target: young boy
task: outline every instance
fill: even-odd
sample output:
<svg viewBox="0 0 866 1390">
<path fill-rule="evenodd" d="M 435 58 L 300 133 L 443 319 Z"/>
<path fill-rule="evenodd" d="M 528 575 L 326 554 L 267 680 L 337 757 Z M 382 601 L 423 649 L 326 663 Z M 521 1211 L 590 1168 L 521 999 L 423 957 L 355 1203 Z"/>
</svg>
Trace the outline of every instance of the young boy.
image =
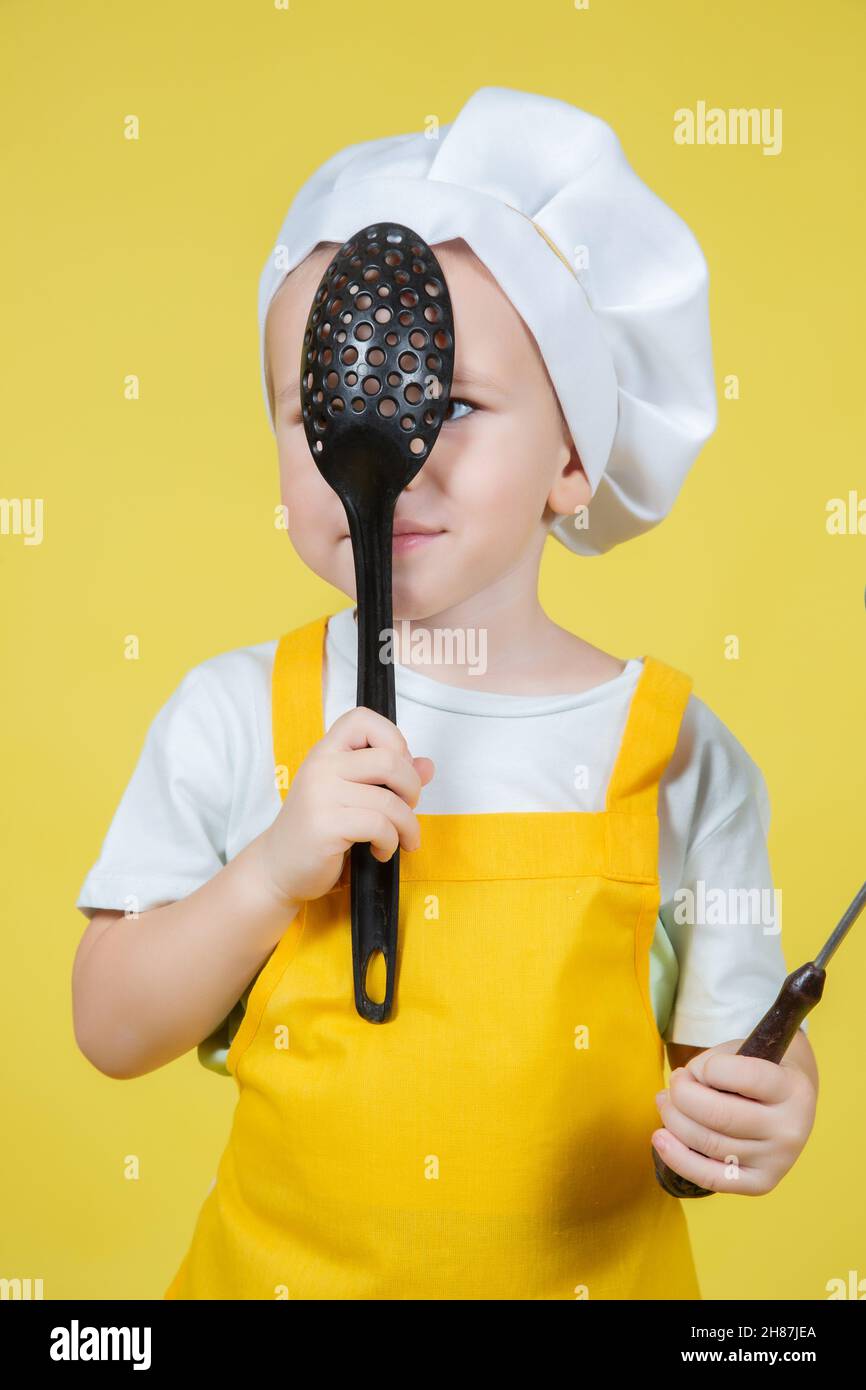
<svg viewBox="0 0 866 1390">
<path fill-rule="evenodd" d="M 691 691 L 691 679 L 653 657 L 619 659 L 550 622 L 537 600 L 538 567 L 548 533 L 583 555 L 598 555 L 661 520 L 716 419 L 703 258 L 687 227 L 637 179 L 607 125 L 563 102 L 503 88 L 482 88 L 434 142 L 416 134 L 350 147 L 319 168 L 293 203 L 261 281 L 262 378 L 276 440 L 290 539 L 309 568 L 354 599 L 351 543 L 342 504 L 315 467 L 303 429 L 298 378 L 307 312 L 336 250 L 368 224 L 405 223 L 435 248 L 454 305 L 456 361 L 448 416 L 428 460 L 397 502 L 393 556 L 397 723 L 355 705 L 355 610 L 317 618 L 274 641 L 213 656 L 190 671 L 159 714 L 77 905 L 92 918 L 75 961 L 75 1035 L 92 1063 L 113 1077 L 141 1076 L 202 1042 L 255 980 L 225 1062 L 240 1087 L 232 1134 L 168 1298 L 534 1299 L 699 1297 L 683 1209 L 655 1182 L 649 1138 L 675 1172 L 719 1193 L 764 1194 L 792 1167 L 812 1128 L 818 1081 L 804 1029 L 779 1065 L 734 1055 L 787 974 L 772 917 L 730 923 L 679 912 L 680 894 L 772 895 L 766 848 L 768 801 L 762 775 L 735 737 Z M 352 987 L 348 848 L 365 841 L 383 862 L 400 848 L 399 959 L 394 1011 L 380 1027 L 357 1015 Z M 439 665 L 411 639 L 451 630 L 485 661 Z M 675 1071 L 663 1092 L 664 1043 Z"/>
</svg>

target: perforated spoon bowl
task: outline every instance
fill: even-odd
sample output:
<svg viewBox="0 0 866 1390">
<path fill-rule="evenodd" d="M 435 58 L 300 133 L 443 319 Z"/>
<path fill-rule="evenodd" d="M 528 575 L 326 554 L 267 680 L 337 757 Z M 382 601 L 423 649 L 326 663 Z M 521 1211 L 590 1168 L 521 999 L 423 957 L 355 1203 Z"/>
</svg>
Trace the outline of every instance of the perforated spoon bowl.
<svg viewBox="0 0 866 1390">
<path fill-rule="evenodd" d="M 385 222 L 364 227 L 343 244 L 320 280 L 307 321 L 301 360 L 301 399 L 305 434 L 318 469 L 344 503 L 353 550 L 358 612 L 358 661 L 357 702 L 395 721 L 394 664 L 381 648 L 393 625 L 392 590 L 393 515 L 398 496 L 428 459 L 447 411 L 453 374 L 454 324 L 447 283 L 436 256 L 424 240 L 404 224 Z M 351 851 L 351 898 L 353 977 L 357 1012 L 370 1022 L 383 1022 L 391 1013 L 395 981 L 399 895 L 399 848 L 385 864 L 374 858 L 369 843 L 355 843 Z M 387 974 L 384 1000 L 372 1001 L 366 990 L 367 967 L 376 952 L 383 954 Z"/>
</svg>

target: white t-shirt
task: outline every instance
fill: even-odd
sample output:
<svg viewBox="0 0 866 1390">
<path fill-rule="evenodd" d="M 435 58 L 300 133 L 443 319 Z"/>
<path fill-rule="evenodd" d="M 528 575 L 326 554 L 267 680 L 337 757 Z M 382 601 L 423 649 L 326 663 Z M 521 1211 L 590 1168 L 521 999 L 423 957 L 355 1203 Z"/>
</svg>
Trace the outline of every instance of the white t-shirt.
<svg viewBox="0 0 866 1390">
<path fill-rule="evenodd" d="M 774 1000 L 786 975 L 766 840 L 770 810 L 763 774 L 730 731 L 693 692 L 686 707 L 676 748 L 659 784 L 661 906 L 651 953 L 651 995 L 658 1026 L 666 1041 L 706 1047 L 747 1034 Z M 277 640 L 219 653 L 190 669 L 156 715 L 98 856 L 86 877 L 75 905 L 88 917 L 99 908 L 142 911 L 188 896 L 272 823 L 282 804 L 275 781 L 271 717 L 271 679 Z M 432 757 L 436 775 L 422 790 L 416 811 L 427 814 L 514 811 L 601 811 L 643 660 L 631 658 L 620 676 L 577 694 L 512 695 L 445 684 L 404 665 L 395 664 L 396 716 L 412 754 Z M 356 703 L 357 627 L 351 606 L 329 621 L 326 644 L 324 729 Z"/>
</svg>

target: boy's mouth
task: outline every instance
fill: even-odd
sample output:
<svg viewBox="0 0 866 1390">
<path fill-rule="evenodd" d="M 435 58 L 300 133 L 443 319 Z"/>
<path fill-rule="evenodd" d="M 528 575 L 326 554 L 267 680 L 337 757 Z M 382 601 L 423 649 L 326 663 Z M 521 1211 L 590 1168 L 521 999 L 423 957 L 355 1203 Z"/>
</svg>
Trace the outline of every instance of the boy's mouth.
<svg viewBox="0 0 866 1390">
<path fill-rule="evenodd" d="M 420 547 L 433 540 L 444 533 L 443 531 L 399 531 L 395 529 L 392 544 L 392 553 L 400 554 Z"/>
<path fill-rule="evenodd" d="M 422 547 L 437 537 L 445 533 L 444 529 L 429 526 L 419 521 L 403 520 L 395 519 L 393 529 L 392 554 L 402 554 Z M 350 538 L 348 532 L 341 535 L 341 540 Z"/>
</svg>

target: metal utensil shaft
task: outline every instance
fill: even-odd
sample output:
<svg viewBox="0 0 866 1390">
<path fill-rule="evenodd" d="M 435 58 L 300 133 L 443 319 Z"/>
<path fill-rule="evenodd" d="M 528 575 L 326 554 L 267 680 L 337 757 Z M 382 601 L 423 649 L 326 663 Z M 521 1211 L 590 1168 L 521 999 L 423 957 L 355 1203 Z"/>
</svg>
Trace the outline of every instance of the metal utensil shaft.
<svg viewBox="0 0 866 1390">
<path fill-rule="evenodd" d="M 821 1000 L 825 982 L 825 966 L 866 904 L 866 883 L 864 883 L 815 959 L 794 970 L 785 980 L 775 1001 L 738 1049 L 736 1055 L 753 1056 L 779 1063 L 787 1050 L 806 1015 Z M 713 1195 L 712 1191 L 690 1181 L 672 1170 L 653 1147 L 652 1153 L 656 1179 L 662 1188 L 671 1195 L 682 1198 L 695 1198 Z"/>
</svg>

